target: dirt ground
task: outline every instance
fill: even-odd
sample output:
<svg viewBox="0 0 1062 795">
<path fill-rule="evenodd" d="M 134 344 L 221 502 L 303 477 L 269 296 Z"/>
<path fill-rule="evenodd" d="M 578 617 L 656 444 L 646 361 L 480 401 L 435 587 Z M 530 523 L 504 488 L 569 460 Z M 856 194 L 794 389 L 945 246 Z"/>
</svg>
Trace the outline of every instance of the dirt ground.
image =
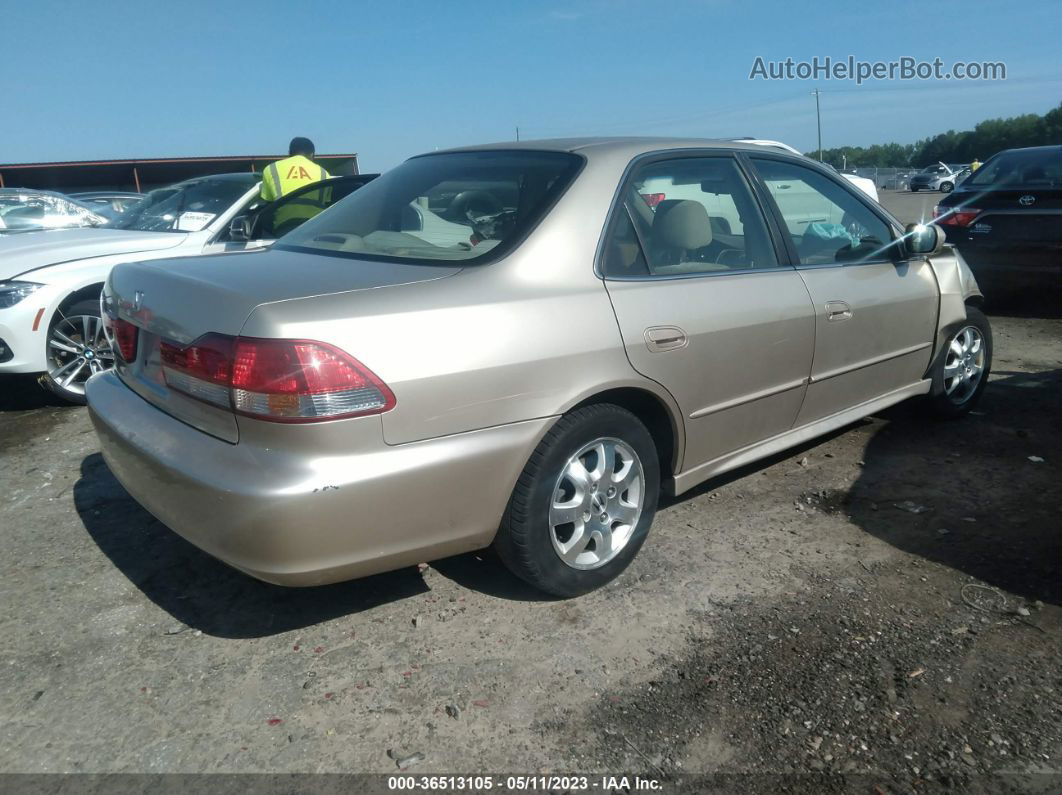
<svg viewBox="0 0 1062 795">
<path fill-rule="evenodd" d="M 410 773 L 644 773 L 687 791 L 1049 791 L 1062 789 L 1062 413 L 1062 319 L 994 316 L 996 367 L 978 412 L 961 422 L 933 423 L 910 404 L 666 502 L 641 553 L 625 576 L 599 592 L 571 601 L 547 601 L 510 576 L 489 553 L 458 557 L 346 584 L 293 591 L 259 583 L 209 558 L 156 522 L 123 492 L 99 456 L 85 409 L 50 405 L 30 381 L 7 382 L 0 397 L 0 523 L 5 549 L 0 566 L 0 772 L 396 772 L 395 757 L 423 754 Z"/>
</svg>

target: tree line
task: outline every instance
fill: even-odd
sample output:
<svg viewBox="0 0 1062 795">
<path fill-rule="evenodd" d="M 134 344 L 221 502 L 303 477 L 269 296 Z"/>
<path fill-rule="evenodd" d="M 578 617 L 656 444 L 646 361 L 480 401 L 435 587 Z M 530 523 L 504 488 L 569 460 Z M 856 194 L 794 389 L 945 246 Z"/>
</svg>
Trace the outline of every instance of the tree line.
<svg viewBox="0 0 1062 795">
<path fill-rule="evenodd" d="M 973 130 L 959 131 L 951 130 L 912 144 L 877 144 L 867 147 L 843 147 L 823 150 L 823 160 L 837 167 L 922 167 L 940 161 L 947 163 L 968 163 L 977 158 L 983 161 L 1000 150 L 1018 147 L 1062 144 L 1062 103 L 1057 107 L 1043 115 L 1031 114 L 981 121 Z M 812 151 L 807 156 L 818 159 L 818 151 Z"/>
</svg>

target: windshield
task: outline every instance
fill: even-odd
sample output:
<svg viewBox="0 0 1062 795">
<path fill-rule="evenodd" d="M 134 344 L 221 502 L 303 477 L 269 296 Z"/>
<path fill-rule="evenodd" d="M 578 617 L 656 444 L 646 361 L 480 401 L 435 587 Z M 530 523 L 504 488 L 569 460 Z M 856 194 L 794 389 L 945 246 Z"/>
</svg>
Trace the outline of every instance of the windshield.
<svg viewBox="0 0 1062 795">
<path fill-rule="evenodd" d="M 110 228 L 140 231 L 179 232 L 189 232 L 202 230 L 240 198 L 259 181 L 258 175 L 249 173 L 245 175 L 224 175 L 191 180 L 149 192 L 144 199 L 130 207 L 109 224 Z"/>
<path fill-rule="evenodd" d="M 480 151 L 438 154 L 413 158 L 373 181 L 281 239 L 281 247 L 362 258 L 391 258 L 407 261 L 471 261 L 512 246 L 533 227 L 573 179 L 583 160 L 578 156 L 561 152 L 517 151 Z"/>
<path fill-rule="evenodd" d="M 971 175 L 963 184 L 969 186 L 988 186 L 992 185 L 1027 188 L 1055 188 L 1062 187 L 1062 148 L 1051 150 L 1033 149 L 1021 151 L 1006 152 L 992 158 Z"/>
<path fill-rule="evenodd" d="M 0 216 L 3 220 L 5 231 L 30 231 L 59 228 L 102 225 L 107 221 L 86 206 L 68 198 L 52 194 L 43 193 L 39 194 L 0 194 Z"/>
</svg>

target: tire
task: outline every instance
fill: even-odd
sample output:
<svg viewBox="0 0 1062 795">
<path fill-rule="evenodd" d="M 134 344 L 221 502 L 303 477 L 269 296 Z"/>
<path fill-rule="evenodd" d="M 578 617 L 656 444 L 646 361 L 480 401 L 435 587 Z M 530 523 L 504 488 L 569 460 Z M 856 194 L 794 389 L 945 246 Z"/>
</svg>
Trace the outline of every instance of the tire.
<svg viewBox="0 0 1062 795">
<path fill-rule="evenodd" d="M 912 186 L 910 189 L 911 192 L 918 192 L 920 188 Z"/>
<path fill-rule="evenodd" d="M 560 597 L 573 597 L 601 587 L 624 572 L 646 539 L 655 514 L 660 489 L 660 468 L 656 446 L 645 425 L 627 410 L 612 404 L 598 404 L 577 409 L 559 419 L 534 450 L 514 489 L 493 546 L 512 573 L 544 592 Z M 572 477 L 580 472 L 574 461 L 582 463 L 584 478 Z M 573 522 L 563 522 L 571 514 Z"/>
<path fill-rule="evenodd" d="M 91 374 L 110 369 L 114 364 L 114 356 L 103 332 L 98 300 L 86 299 L 78 301 L 56 313 L 49 327 L 46 344 L 49 369 L 41 379 L 41 383 L 62 399 L 73 404 L 85 404 L 84 383 Z M 90 339 L 85 343 L 86 329 Z"/>
<path fill-rule="evenodd" d="M 954 188 L 954 183 L 947 181 L 943 181 L 939 187 L 940 192 L 945 193 L 950 193 Z"/>
<path fill-rule="evenodd" d="M 976 307 L 966 306 L 967 320 L 951 333 L 947 344 L 933 365 L 929 405 L 934 415 L 946 419 L 955 419 L 966 415 L 975 408 L 987 384 L 991 368 L 993 345 L 990 325 L 984 314 Z M 979 338 L 979 346 L 971 345 L 971 340 Z M 975 375 L 976 381 L 970 382 Z"/>
</svg>

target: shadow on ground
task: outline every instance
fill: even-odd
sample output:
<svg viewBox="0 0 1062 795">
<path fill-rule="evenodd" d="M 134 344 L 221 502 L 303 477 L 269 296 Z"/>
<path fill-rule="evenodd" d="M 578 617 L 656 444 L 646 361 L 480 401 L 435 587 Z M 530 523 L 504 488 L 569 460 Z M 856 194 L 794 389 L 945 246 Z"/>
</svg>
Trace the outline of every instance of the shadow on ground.
<svg viewBox="0 0 1062 795">
<path fill-rule="evenodd" d="M 853 521 L 871 534 L 904 551 L 953 568 L 1006 591 L 1033 600 L 1062 605 L 1062 496 L 1059 491 L 1062 446 L 1062 415 L 1058 410 L 1062 389 L 1062 369 L 1039 373 L 1001 372 L 987 387 L 977 412 L 959 421 L 939 422 L 924 417 L 914 402 L 898 406 L 886 415 L 891 422 L 868 443 L 862 475 L 840 502 Z"/>
<path fill-rule="evenodd" d="M 420 572 L 414 567 L 355 581 L 313 588 L 287 588 L 260 582 L 219 562 L 162 525 L 125 492 L 99 454 L 91 454 L 82 461 L 81 477 L 74 487 L 74 504 L 89 535 L 120 571 L 150 599 L 185 625 L 211 635 L 234 638 L 262 637 L 310 626 L 344 615 L 356 613 L 428 591 Z"/>
<path fill-rule="evenodd" d="M 0 388 L 0 412 L 13 411 L 25 411 L 47 407 L 68 407 L 72 405 L 57 397 L 54 393 L 38 384 L 38 374 L 15 374 L 2 376 L 2 388 Z"/>
</svg>

